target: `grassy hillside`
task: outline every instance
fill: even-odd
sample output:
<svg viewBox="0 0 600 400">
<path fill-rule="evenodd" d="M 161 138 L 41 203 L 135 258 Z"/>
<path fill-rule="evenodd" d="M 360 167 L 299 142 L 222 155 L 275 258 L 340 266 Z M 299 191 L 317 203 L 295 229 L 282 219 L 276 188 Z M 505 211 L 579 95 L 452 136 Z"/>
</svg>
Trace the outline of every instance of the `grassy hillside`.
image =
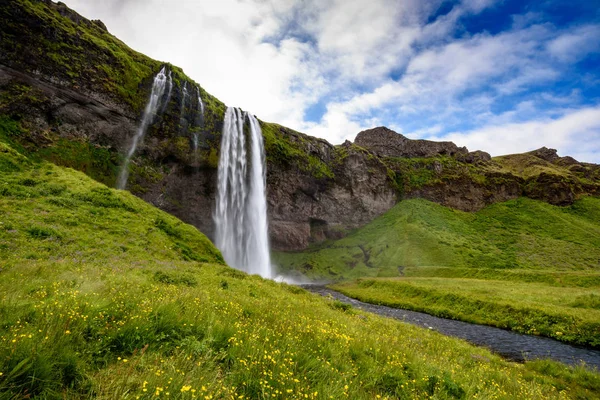
<svg viewBox="0 0 600 400">
<path fill-rule="evenodd" d="M 522 198 L 489 206 L 476 213 L 467 213 L 447 208 L 421 199 L 402 201 L 391 210 L 364 227 L 337 241 L 327 243 L 300 253 L 280 253 L 275 256 L 283 273 L 298 271 L 310 277 L 334 280 L 344 278 L 367 276 L 399 276 L 406 267 L 426 266 L 474 268 L 527 269 L 540 269 L 558 271 L 592 271 L 600 268 L 600 198 L 586 197 L 567 207 L 559 207 L 526 198 Z"/>
<path fill-rule="evenodd" d="M 593 398 L 600 390 L 600 376 L 581 368 L 571 369 L 546 360 L 522 365 L 507 362 L 483 349 L 476 348 L 463 342 L 394 321 L 360 313 L 338 303 L 319 298 L 300 289 L 250 276 L 223 266 L 220 254 L 199 231 L 145 204 L 129 194 L 104 187 L 79 172 L 28 159 L 4 141 L 0 146 L 0 398 L 255 398 L 350 398 L 354 399 L 435 397 L 440 398 Z"/>
</svg>

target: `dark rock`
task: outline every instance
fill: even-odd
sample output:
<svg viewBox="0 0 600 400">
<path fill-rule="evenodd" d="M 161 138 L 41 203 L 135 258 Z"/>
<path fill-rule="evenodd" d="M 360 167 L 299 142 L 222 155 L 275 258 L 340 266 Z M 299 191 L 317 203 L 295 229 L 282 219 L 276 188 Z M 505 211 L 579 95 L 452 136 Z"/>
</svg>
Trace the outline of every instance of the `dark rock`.
<svg viewBox="0 0 600 400">
<path fill-rule="evenodd" d="M 105 24 L 100 20 L 92 20 L 91 22 L 98 26 L 99 27 L 103 30 L 107 32 L 108 32 L 108 30 Z"/>
<path fill-rule="evenodd" d="M 356 144 L 370 151 L 374 154 L 380 157 L 431 157 L 439 155 L 447 155 L 451 156 L 458 155 L 466 155 L 469 151 L 464 147 L 460 148 L 451 142 L 437 142 L 425 140 L 412 140 L 385 127 L 377 127 L 377 128 L 366 130 L 359 133 L 355 140 Z"/>
<path fill-rule="evenodd" d="M 542 173 L 537 176 L 529 179 L 526 183 L 524 193 L 528 197 L 544 201 L 554 205 L 563 206 L 571 205 L 576 199 L 578 194 L 583 193 L 583 188 L 572 178 L 545 173 Z"/>
<path fill-rule="evenodd" d="M 478 150 L 476 151 L 470 152 L 466 154 L 459 154 L 456 156 L 457 160 L 467 163 L 472 164 L 485 163 L 490 161 L 493 159 L 489 153 L 482 151 Z"/>
<path fill-rule="evenodd" d="M 319 139 L 303 135 L 302 140 L 318 154 L 319 158 L 333 164 L 334 177 L 317 178 L 312 174 L 289 165 L 272 162 L 267 165 L 267 198 L 269 207 L 271 243 L 276 250 L 300 250 L 306 248 L 309 243 L 340 237 L 344 231 L 361 226 L 393 207 L 397 200 L 397 194 L 388 177 L 388 169 L 380 160 L 368 152 L 348 142 L 336 148 Z"/>
<path fill-rule="evenodd" d="M 499 202 L 515 199 L 523 195 L 523 188 L 524 180 L 511 174 L 497 173 L 489 173 L 486 177 L 486 182 L 479 182 L 466 176 L 458 176 L 454 179 L 450 181 L 436 182 L 417 189 L 412 190 L 405 194 L 404 198 L 423 198 L 445 206 L 464 211 L 471 212 L 477 211 L 488 205 Z"/>
<path fill-rule="evenodd" d="M 551 163 L 559 159 L 561 159 L 560 158 L 557 153 L 557 149 L 545 148 L 547 147 L 542 147 L 542 148 L 532 151 L 528 153 Z"/>
</svg>

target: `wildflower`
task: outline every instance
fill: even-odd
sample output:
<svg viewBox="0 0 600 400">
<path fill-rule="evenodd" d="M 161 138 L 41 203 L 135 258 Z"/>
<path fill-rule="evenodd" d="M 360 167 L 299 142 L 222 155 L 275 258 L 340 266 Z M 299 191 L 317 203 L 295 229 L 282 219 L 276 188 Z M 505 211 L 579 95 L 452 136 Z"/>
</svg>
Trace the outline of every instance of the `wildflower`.
<svg viewBox="0 0 600 400">
<path fill-rule="evenodd" d="M 65 333 L 66 334 L 68 335 L 71 334 L 70 330 L 66 330 Z"/>
<path fill-rule="evenodd" d="M 189 385 L 185 385 L 187 386 L 183 386 L 181 389 L 181 392 L 186 392 L 191 390 L 191 386 Z"/>
</svg>

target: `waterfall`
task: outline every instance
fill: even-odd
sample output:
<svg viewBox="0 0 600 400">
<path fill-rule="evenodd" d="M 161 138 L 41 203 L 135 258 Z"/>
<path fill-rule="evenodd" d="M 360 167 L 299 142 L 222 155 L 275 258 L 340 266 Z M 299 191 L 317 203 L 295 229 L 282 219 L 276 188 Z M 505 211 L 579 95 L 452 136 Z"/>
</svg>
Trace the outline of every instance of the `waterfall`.
<svg viewBox="0 0 600 400">
<path fill-rule="evenodd" d="M 179 121 L 181 133 L 185 135 L 186 132 L 188 127 L 188 122 L 186 118 L 185 117 L 185 112 L 187 103 L 189 96 L 189 94 L 187 88 L 187 82 L 183 82 L 182 93 L 182 99 L 180 111 L 180 123 Z"/>
<path fill-rule="evenodd" d="M 172 92 L 173 85 L 172 80 L 172 73 L 173 72 L 169 71 L 167 76 L 167 80 L 166 87 L 167 95 L 165 101 L 164 101 L 160 111 L 161 114 L 164 113 L 170 101 Z"/>
<path fill-rule="evenodd" d="M 202 100 L 200 95 L 200 91 L 199 87 L 196 87 L 197 97 L 198 102 L 196 118 L 195 122 L 196 128 L 193 132 L 193 137 L 192 141 L 193 145 L 193 151 L 196 156 L 198 148 L 199 142 L 198 130 L 203 126 L 204 122 L 204 104 Z"/>
<path fill-rule="evenodd" d="M 268 236 L 266 193 L 266 173 L 264 147 L 260 126 L 255 117 L 236 108 L 229 107 L 226 112 L 224 121 L 218 170 L 218 192 L 215 215 L 216 233 L 216 245 L 221 250 L 226 261 L 232 267 L 268 278 L 272 278 Z M 247 125 L 249 142 L 247 146 L 245 129 Z"/>
<path fill-rule="evenodd" d="M 172 85 L 169 72 L 168 77 L 164 66 L 154 79 L 150 97 L 144 111 L 141 123 L 133 139 L 132 144 L 127 154 L 119 175 L 117 182 L 117 189 L 125 189 L 129 174 L 129 166 L 132 157 L 145 134 L 147 129 L 153 122 L 156 112 L 159 107 L 162 98 L 165 92 L 165 88 Z"/>
</svg>

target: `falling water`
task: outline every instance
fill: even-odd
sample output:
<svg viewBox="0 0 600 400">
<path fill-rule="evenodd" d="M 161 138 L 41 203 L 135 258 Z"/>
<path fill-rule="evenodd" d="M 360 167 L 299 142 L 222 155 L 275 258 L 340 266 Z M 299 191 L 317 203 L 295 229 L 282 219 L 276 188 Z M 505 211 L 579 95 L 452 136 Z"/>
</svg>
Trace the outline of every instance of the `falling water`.
<svg viewBox="0 0 600 400">
<path fill-rule="evenodd" d="M 218 193 L 215 216 L 216 230 L 216 243 L 229 265 L 252 274 L 259 274 L 264 277 L 271 278 L 271 268 L 268 237 L 266 197 L 266 174 L 264 149 L 261 129 L 255 117 L 238 109 L 229 107 L 225 114 L 218 171 Z M 247 147 L 245 132 L 244 131 L 247 122 L 249 142 Z"/>
<path fill-rule="evenodd" d="M 164 113 L 170 101 L 172 92 L 173 85 L 172 80 L 172 73 L 173 72 L 169 71 L 167 76 L 167 80 L 166 87 L 167 95 L 165 100 L 161 108 L 160 113 Z"/>
<path fill-rule="evenodd" d="M 193 133 L 193 148 L 194 154 L 197 154 L 198 146 L 199 142 L 198 131 L 204 124 L 204 105 L 200 95 L 200 90 L 198 86 L 196 88 L 198 103 L 197 113 L 195 122 L 196 128 Z"/>
<path fill-rule="evenodd" d="M 186 118 L 185 117 L 185 111 L 187 103 L 189 98 L 189 94 L 187 88 L 187 82 L 184 82 L 182 89 L 182 99 L 180 111 L 180 123 L 179 121 L 181 133 L 184 134 L 186 133 L 188 126 L 188 122 Z"/>
<path fill-rule="evenodd" d="M 156 112 L 159 107 L 161 99 L 170 80 L 165 71 L 165 67 L 163 67 L 154 80 L 150 97 L 143 114 L 142 121 L 134 137 L 131 145 L 121 169 L 117 182 L 117 189 L 125 189 L 129 174 L 129 165 L 132 157 L 136 150 L 138 145 L 143 138 L 149 125 L 152 123 Z"/>
</svg>

